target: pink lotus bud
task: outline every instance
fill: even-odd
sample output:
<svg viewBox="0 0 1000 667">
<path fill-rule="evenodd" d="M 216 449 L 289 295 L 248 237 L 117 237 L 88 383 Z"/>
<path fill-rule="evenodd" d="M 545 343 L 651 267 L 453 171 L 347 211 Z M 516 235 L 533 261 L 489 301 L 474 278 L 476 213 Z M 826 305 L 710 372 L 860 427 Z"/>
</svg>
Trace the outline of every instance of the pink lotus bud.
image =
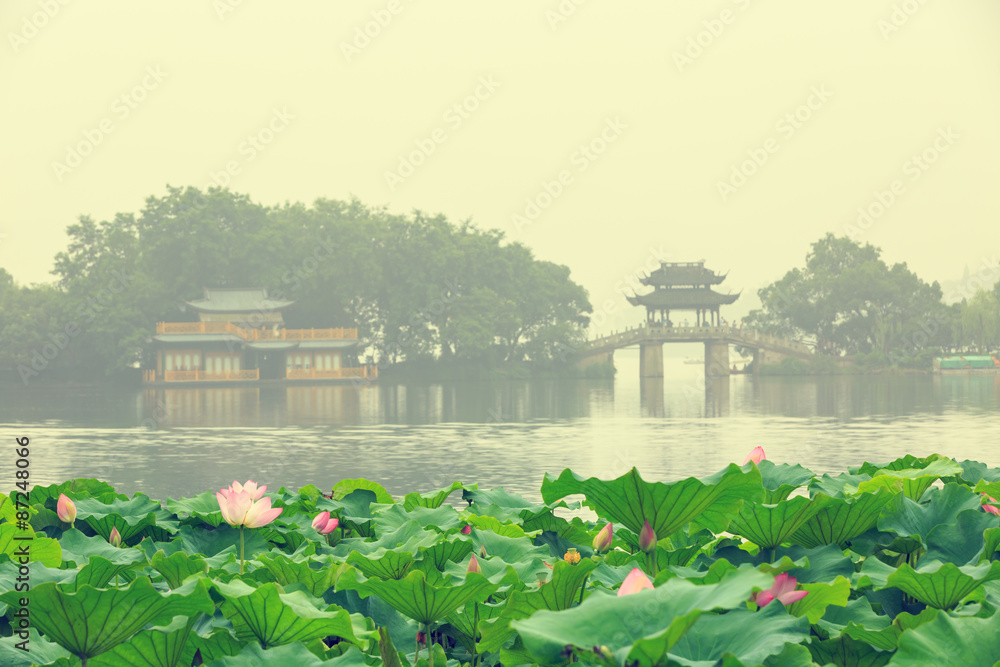
<svg viewBox="0 0 1000 667">
<path fill-rule="evenodd" d="M 645 553 L 649 553 L 655 549 L 657 541 L 657 536 L 647 518 L 644 523 L 639 535 L 639 549 Z"/>
<path fill-rule="evenodd" d="M 469 564 L 467 568 L 467 573 L 475 573 L 482 574 L 481 567 L 475 555 L 471 555 Z"/>
<path fill-rule="evenodd" d="M 653 589 L 652 583 L 646 575 L 638 568 L 633 568 L 620 587 L 617 594 L 619 596 L 634 594 L 644 589 Z"/>
<path fill-rule="evenodd" d="M 983 504 L 984 511 L 996 515 L 1000 516 L 1000 508 L 993 505 L 987 504 Z M 992 503 L 997 503 L 998 501 L 992 497 L 988 496 L 987 494 L 983 493 L 983 497 L 987 500 Z"/>
<path fill-rule="evenodd" d="M 610 549 L 613 541 L 613 528 L 612 523 L 608 522 L 598 533 L 593 540 L 593 547 L 594 551 L 600 554 Z"/>
<path fill-rule="evenodd" d="M 57 514 L 60 520 L 67 523 L 73 524 L 77 515 L 75 504 L 66 496 L 64 494 L 60 494 L 57 503 Z"/>
<path fill-rule="evenodd" d="M 111 532 L 109 536 L 109 542 L 112 546 L 116 547 L 120 547 L 122 540 L 121 536 L 116 527 L 113 527 Z"/>
<path fill-rule="evenodd" d="M 325 535 L 330 533 L 338 527 L 339 523 L 339 519 L 335 518 L 331 519 L 329 511 L 324 511 L 316 516 L 311 525 L 320 533 Z"/>
<path fill-rule="evenodd" d="M 751 461 L 756 464 L 759 464 L 761 461 L 766 459 L 765 452 L 761 446 L 756 446 L 747 457 L 744 462 L 744 465 Z"/>
<path fill-rule="evenodd" d="M 465 535 L 470 535 L 472 530 L 472 529 L 471 525 L 465 525 L 461 530 L 460 532 Z"/>
<path fill-rule="evenodd" d="M 808 595 L 808 591 L 796 591 L 797 582 L 796 578 L 784 573 L 776 576 L 771 589 L 757 593 L 754 600 L 759 607 L 764 607 L 772 601 L 777 600 L 786 606 L 794 603 Z"/>
</svg>

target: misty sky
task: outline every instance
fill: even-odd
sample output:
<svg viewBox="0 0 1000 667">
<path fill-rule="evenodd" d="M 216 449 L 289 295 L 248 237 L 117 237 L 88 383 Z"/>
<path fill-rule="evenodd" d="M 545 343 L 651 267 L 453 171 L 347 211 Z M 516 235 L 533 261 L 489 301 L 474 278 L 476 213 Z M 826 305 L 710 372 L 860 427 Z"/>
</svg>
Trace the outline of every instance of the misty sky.
<svg viewBox="0 0 1000 667">
<path fill-rule="evenodd" d="M 1000 145 L 1000 5 L 994 0 L 844 0 L 835 4 L 787 0 L 490 2 L 395 0 L 351 2 L 232 0 L 9 0 L 0 4 L 0 120 L 0 263 L 21 283 L 49 281 L 53 256 L 66 246 L 65 228 L 83 213 L 102 221 L 121 211 L 139 212 L 147 195 L 164 195 L 166 186 L 226 184 L 264 204 L 354 196 L 397 213 L 418 209 L 503 230 L 542 258 L 567 265 L 590 293 L 599 332 L 639 321 L 642 313 L 625 302 L 626 278 L 659 261 L 707 260 L 709 267 L 731 272 L 722 290 L 745 290 L 730 316 L 745 314 L 757 289 L 803 261 L 810 244 L 827 232 L 849 233 L 881 247 L 888 262 L 905 261 L 926 281 L 955 279 L 1000 255 L 1000 188 L 996 186 Z M 859 207 L 874 215 L 858 225 Z"/>
</svg>

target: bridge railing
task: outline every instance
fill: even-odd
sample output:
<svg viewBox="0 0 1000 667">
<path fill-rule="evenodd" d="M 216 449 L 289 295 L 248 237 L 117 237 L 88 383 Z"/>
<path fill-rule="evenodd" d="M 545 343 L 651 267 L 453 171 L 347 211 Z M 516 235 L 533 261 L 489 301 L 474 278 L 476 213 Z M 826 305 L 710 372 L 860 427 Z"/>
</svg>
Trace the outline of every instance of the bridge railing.
<svg viewBox="0 0 1000 667">
<path fill-rule="evenodd" d="M 813 349 L 801 342 L 762 333 L 754 329 L 749 329 L 727 325 L 713 326 L 669 326 L 658 323 L 644 323 L 588 341 L 587 347 L 591 349 L 631 342 L 650 335 L 668 338 L 709 338 L 718 337 L 727 338 L 737 345 L 742 343 L 752 347 L 761 346 L 788 350 L 805 354 L 813 354 Z"/>
</svg>

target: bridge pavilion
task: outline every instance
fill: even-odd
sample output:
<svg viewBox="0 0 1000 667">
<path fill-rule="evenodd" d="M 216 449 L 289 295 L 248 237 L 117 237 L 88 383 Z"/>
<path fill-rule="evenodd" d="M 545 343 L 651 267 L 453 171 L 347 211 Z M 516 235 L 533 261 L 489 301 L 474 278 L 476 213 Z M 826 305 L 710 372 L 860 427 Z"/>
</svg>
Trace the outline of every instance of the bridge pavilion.
<svg viewBox="0 0 1000 667">
<path fill-rule="evenodd" d="M 643 284 L 655 288 L 650 294 L 627 297 L 628 301 L 633 305 L 645 306 L 647 313 L 647 321 L 652 322 L 658 321 L 669 322 L 671 311 L 693 311 L 695 315 L 695 326 L 718 326 L 720 322 L 719 306 L 732 304 L 741 294 L 720 294 L 710 288 L 724 281 L 726 274 L 720 275 L 704 267 L 704 261 L 697 262 L 675 263 L 662 262 L 659 268 L 640 280 Z"/>
</svg>

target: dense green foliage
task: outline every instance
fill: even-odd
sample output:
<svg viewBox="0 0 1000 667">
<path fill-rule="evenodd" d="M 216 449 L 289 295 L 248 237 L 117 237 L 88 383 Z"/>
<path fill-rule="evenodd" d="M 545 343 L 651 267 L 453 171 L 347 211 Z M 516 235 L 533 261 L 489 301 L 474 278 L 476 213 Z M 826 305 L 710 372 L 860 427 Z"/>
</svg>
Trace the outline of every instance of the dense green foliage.
<svg viewBox="0 0 1000 667">
<path fill-rule="evenodd" d="M 746 318 L 747 323 L 765 332 L 792 338 L 803 337 L 814 339 L 817 349 L 828 353 L 854 355 L 862 368 L 882 367 L 886 365 L 929 369 L 932 357 L 943 352 L 963 352 L 990 353 L 1000 348 L 1000 283 L 993 272 L 991 292 L 981 288 L 982 281 L 969 280 L 964 288 L 945 296 L 937 283 L 927 284 L 901 263 L 889 266 L 880 257 L 881 251 L 876 247 L 829 234 L 813 244 L 804 267 L 790 270 L 779 280 L 759 290 L 762 307 Z M 776 372 L 797 372 L 788 368 Z"/>
<path fill-rule="evenodd" d="M 359 335 L 371 344 L 380 364 L 436 359 L 488 367 L 505 363 L 530 361 L 535 366 L 565 365 L 588 323 L 591 308 L 586 291 L 570 279 L 567 267 L 535 259 L 525 245 L 505 242 L 501 231 L 481 231 L 467 222 L 455 226 L 441 215 L 395 215 L 354 202 L 318 200 L 310 207 L 298 203 L 267 208 L 231 191 L 170 188 L 165 196 L 148 198 L 141 214 L 120 213 L 109 221 L 97 222 L 86 216 L 68 227 L 69 247 L 55 257 L 55 285 L 18 287 L 0 270 L 0 368 L 44 370 L 92 377 L 131 367 L 143 354 L 156 321 L 189 321 L 194 315 L 180 311 L 179 303 L 203 297 L 202 287 L 267 287 L 271 296 L 297 301 L 285 314 L 288 328 L 359 327 Z"/>
<path fill-rule="evenodd" d="M 1000 470 L 973 461 L 907 456 L 888 463 L 866 463 L 836 476 L 816 475 L 802 466 L 762 461 L 731 466 L 708 478 L 645 482 L 635 469 L 612 481 L 581 477 L 568 470 L 542 480 L 540 504 L 502 490 L 457 483 L 439 491 L 393 497 L 374 481 L 342 479 L 326 496 L 312 486 L 265 495 L 282 512 L 273 522 L 245 533 L 246 570 L 240 575 L 239 531 L 224 521 L 214 493 L 158 503 L 139 493 L 130 498 L 94 479 L 31 488 L 27 503 L 16 492 L 0 498 L 0 663 L 7 665 L 125 665 L 396 665 L 523 664 L 674 665 L 796 667 L 866 665 L 992 667 L 1000 654 L 1000 516 L 986 498 L 1000 496 Z M 76 502 L 75 526 L 64 523 L 55 513 L 60 493 Z M 598 524 L 567 513 L 581 506 L 562 499 L 576 493 L 602 520 Z M 324 510 L 340 522 L 328 536 L 316 531 L 313 518 Z M 30 564 L 18 570 L 17 537 L 30 536 Z M 31 629 L 15 635 L 26 601 Z M 449 504 L 448 497 L 459 490 L 465 503 Z M 20 575 L 31 590 L 13 590 Z M 123 537 L 119 548 L 107 543 L 117 533 Z M 16 648 L 28 637 L 30 654 Z"/>
</svg>

